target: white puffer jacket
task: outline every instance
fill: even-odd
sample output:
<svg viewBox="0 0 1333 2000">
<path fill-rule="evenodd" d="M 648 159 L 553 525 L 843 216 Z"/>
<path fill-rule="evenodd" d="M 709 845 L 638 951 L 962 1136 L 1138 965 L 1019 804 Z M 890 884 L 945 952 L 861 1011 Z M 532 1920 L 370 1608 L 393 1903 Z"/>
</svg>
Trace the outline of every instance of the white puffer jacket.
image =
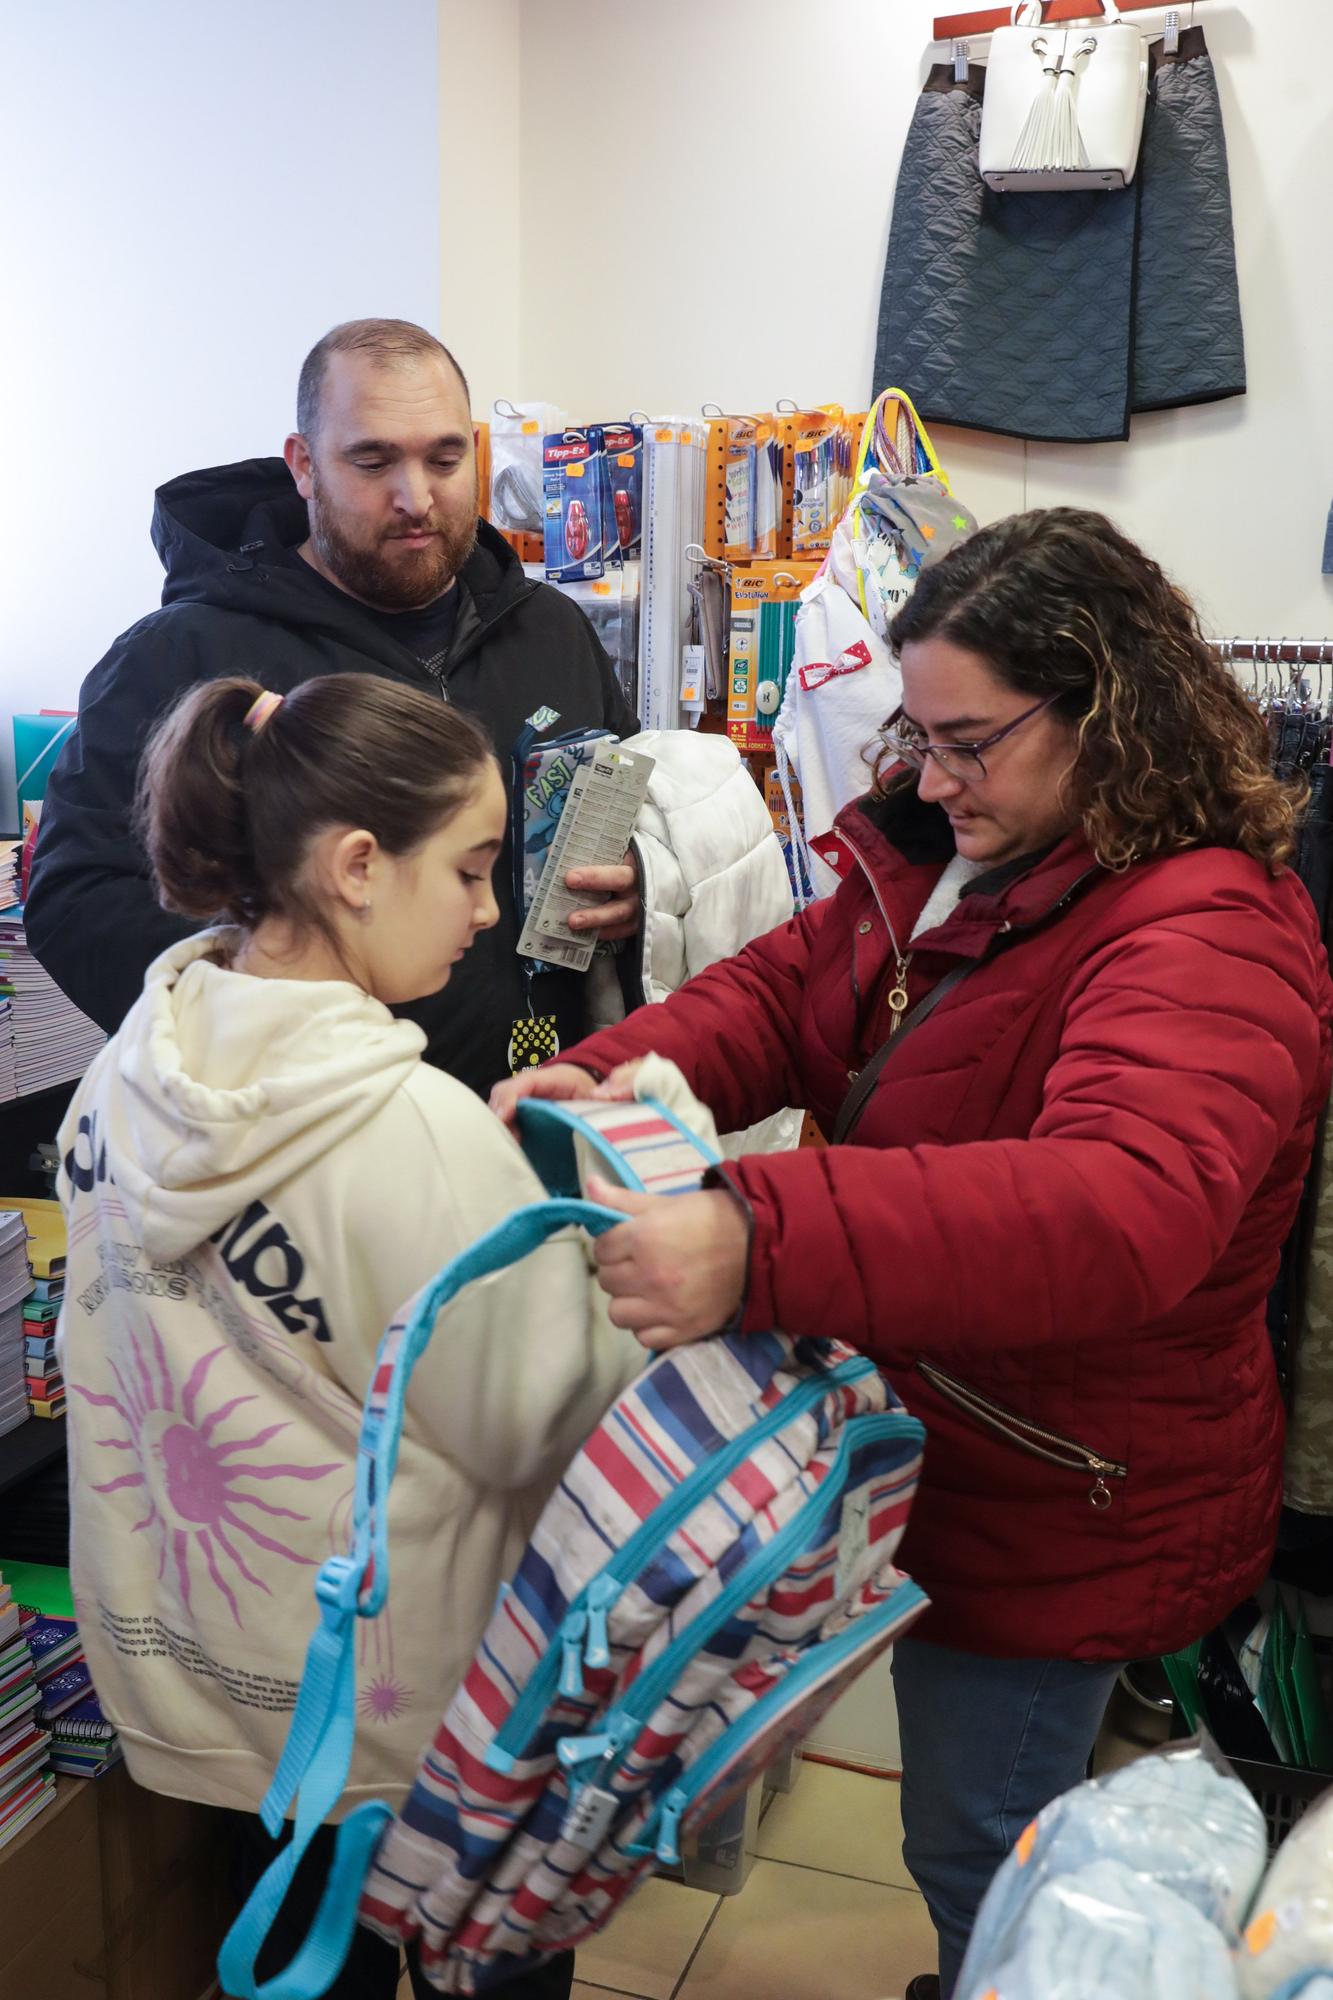
<svg viewBox="0 0 1333 2000">
<path fill-rule="evenodd" d="M 790 919 L 795 906 L 785 860 L 766 805 L 734 745 L 722 736 L 681 730 L 644 732 L 625 741 L 625 747 L 655 758 L 647 799 L 636 823 L 632 846 L 640 874 L 643 909 L 640 974 L 644 1004 L 661 1001 L 695 975 Z M 745 1133 L 723 1137 L 723 1152 L 734 1158 L 742 1151 L 776 1151 L 795 1145 L 800 1130 L 800 1113 L 788 1110 Z M 598 1027 L 623 1019 L 624 1002 L 618 982 L 604 975 L 595 980 L 592 1009 Z"/>
</svg>

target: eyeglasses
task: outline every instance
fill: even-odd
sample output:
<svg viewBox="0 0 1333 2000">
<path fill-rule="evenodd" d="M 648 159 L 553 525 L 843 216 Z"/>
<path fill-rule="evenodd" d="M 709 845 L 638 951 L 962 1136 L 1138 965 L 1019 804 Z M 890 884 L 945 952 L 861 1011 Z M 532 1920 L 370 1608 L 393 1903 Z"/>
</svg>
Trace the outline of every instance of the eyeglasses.
<svg viewBox="0 0 1333 2000">
<path fill-rule="evenodd" d="M 886 746 L 906 764 L 919 771 L 924 768 L 927 757 L 933 758 L 948 775 L 969 781 L 986 778 L 987 772 L 982 753 L 990 750 L 1033 717 L 1051 706 L 1060 697 L 1052 696 L 1024 712 L 1008 724 L 982 740 L 969 743 L 936 744 L 928 742 L 916 725 L 903 721 L 901 707 L 888 718 L 884 732 Z"/>
</svg>

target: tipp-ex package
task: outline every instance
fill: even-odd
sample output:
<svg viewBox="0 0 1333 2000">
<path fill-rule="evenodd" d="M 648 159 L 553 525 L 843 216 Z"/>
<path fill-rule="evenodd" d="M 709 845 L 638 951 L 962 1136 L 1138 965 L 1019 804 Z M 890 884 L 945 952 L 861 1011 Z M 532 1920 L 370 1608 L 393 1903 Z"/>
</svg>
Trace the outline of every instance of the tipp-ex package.
<svg viewBox="0 0 1333 2000">
<path fill-rule="evenodd" d="M 609 484 L 603 428 L 596 424 L 546 435 L 543 447 L 545 570 L 548 582 L 563 583 L 602 577 L 609 561 L 620 562 L 619 542 Z"/>
<path fill-rule="evenodd" d="M 626 423 L 603 426 L 608 486 L 620 556 L 624 559 L 636 558 L 641 554 L 642 529 L 643 431 L 640 425 Z"/>
</svg>

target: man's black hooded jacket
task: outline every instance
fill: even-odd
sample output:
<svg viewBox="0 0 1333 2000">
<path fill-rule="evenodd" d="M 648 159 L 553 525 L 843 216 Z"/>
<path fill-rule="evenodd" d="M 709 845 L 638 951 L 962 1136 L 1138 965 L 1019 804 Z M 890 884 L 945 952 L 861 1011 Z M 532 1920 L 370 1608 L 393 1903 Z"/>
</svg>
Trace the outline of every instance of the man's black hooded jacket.
<svg viewBox="0 0 1333 2000">
<path fill-rule="evenodd" d="M 389 623 L 284 554 L 307 538 L 307 512 L 282 459 L 260 459 L 185 475 L 157 491 L 152 533 L 166 572 L 162 606 L 118 638 L 81 690 L 79 719 L 49 780 L 26 911 L 27 938 L 39 959 L 77 1006 L 113 1032 L 136 999 L 151 960 L 192 927 L 158 907 L 130 820 L 138 766 L 147 732 L 185 688 L 203 679 L 242 673 L 281 693 L 318 674 L 359 671 L 437 692 L 484 723 L 510 782 L 510 751 L 527 718 L 544 706 L 559 712 L 554 731 L 603 726 L 619 737 L 638 727 L 589 622 L 559 591 L 528 581 L 509 546 L 486 523 L 459 578 L 459 612 L 441 684 L 386 627 Z M 472 946 L 442 993 L 402 1010 L 428 1033 L 428 1058 L 481 1092 L 506 1073 L 510 1029 L 527 1012 L 527 985 L 519 958 L 509 847 L 494 874 L 501 920 Z M 533 987 L 534 1009 L 556 1017 L 562 1046 L 586 1032 L 584 981 L 578 974 L 547 973 Z"/>
</svg>

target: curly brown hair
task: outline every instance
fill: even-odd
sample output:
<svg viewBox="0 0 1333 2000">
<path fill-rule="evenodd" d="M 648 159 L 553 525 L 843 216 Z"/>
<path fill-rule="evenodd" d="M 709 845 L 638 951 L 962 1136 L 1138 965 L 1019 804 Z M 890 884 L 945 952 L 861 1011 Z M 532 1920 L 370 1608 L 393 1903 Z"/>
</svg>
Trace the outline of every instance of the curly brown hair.
<svg viewBox="0 0 1333 2000">
<path fill-rule="evenodd" d="M 923 574 L 889 630 L 893 647 L 940 636 L 980 656 L 1002 681 L 1025 694 L 1056 697 L 1053 709 L 1078 727 L 1079 751 L 1071 776 L 1071 802 L 1096 857 L 1108 869 L 1206 843 L 1240 849 L 1276 873 L 1294 854 L 1306 788 L 1281 782 L 1271 773 L 1265 721 L 1202 635 L 1195 606 L 1153 560 L 1099 513 L 1053 507 L 1013 516 L 978 531 Z M 916 781 L 916 773 L 890 775 L 894 757 L 886 745 L 875 766 L 875 789 L 883 794 Z"/>
</svg>

